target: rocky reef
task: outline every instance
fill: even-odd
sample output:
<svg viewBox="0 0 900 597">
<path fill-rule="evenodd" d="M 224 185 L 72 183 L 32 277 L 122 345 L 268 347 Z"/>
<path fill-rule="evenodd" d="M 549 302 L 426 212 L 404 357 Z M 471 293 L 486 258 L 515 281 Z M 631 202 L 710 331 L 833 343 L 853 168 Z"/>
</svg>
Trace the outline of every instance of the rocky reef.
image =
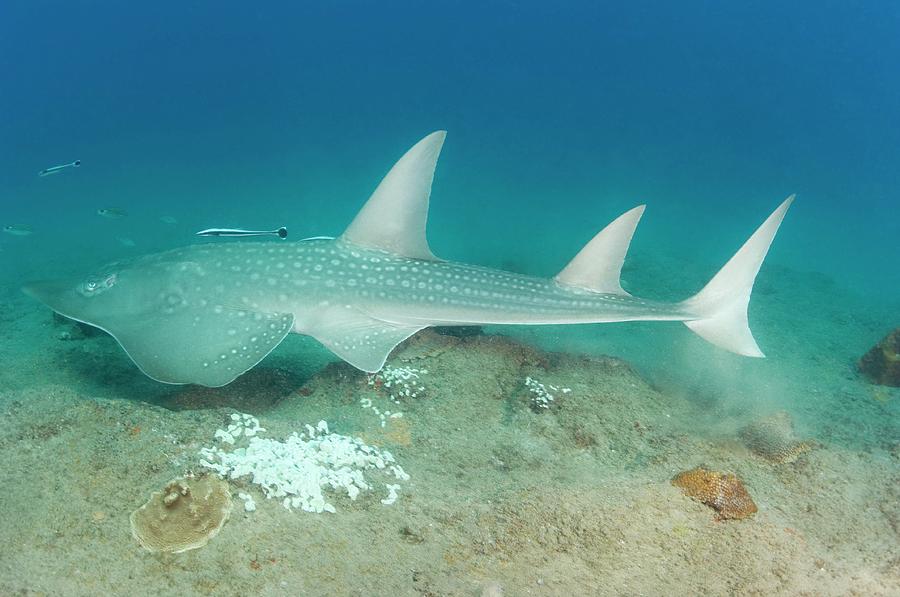
<svg viewBox="0 0 900 597">
<path fill-rule="evenodd" d="M 99 382 L 74 390 L 75 382 L 10 393 L 0 411 L 7 430 L 0 439 L 10 457 L 4 461 L 9 515 L 0 524 L 4 544 L 15 545 L 0 568 L 0 594 L 116 594 L 137 585 L 143 594 L 227 594 L 496 595 L 501 587 L 510 595 L 654 594 L 660 585 L 686 595 L 879 595 L 898 594 L 897 561 L 891 552 L 897 534 L 897 450 L 895 417 L 872 418 L 873 450 L 841 445 L 799 405 L 786 403 L 805 425 L 796 432 L 786 412 L 754 421 L 736 436 L 733 422 L 746 408 L 649 383 L 636 368 L 617 358 L 546 352 L 500 335 L 447 336 L 428 330 L 399 346 L 381 373 L 369 376 L 343 363 L 330 364 L 307 378 L 297 371 L 313 345 L 289 341 L 283 353 L 225 388 L 206 391 L 189 387 L 141 390 L 134 377 L 119 376 L 120 394 L 114 401 L 92 396 Z M 219 488 L 215 476 L 182 478 L 186 471 L 205 469 L 225 476 L 235 503 L 225 523 L 228 499 L 217 488 L 206 500 L 203 482 Z M 98 369 L 109 355 L 101 341 L 66 347 L 97 359 L 89 362 Z M 781 464 L 808 435 L 817 437 L 816 449 L 793 466 Z M 896 403 L 867 402 L 872 413 L 893 413 Z M 131 516 L 137 543 L 128 534 L 128 516 L 152 494 L 150 502 Z M 68 379 L 83 379 L 84 369 L 61 369 Z M 391 467 L 400 463 L 411 479 L 399 479 Z M 203 548 L 173 557 L 167 554 L 205 544 Z M 859 382 L 840 376 L 840 386 Z"/>
<path fill-rule="evenodd" d="M 900 327 L 890 333 L 864 355 L 858 362 L 858 369 L 870 382 L 880 385 L 900 387 Z"/>
</svg>

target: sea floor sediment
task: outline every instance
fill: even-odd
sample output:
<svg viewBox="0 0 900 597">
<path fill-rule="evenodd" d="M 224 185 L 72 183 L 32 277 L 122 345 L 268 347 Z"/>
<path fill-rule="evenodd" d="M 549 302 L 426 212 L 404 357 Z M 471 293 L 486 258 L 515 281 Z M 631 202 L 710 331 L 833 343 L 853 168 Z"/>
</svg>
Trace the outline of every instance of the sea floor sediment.
<svg viewBox="0 0 900 597">
<path fill-rule="evenodd" d="M 890 595 L 900 591 L 898 445 L 887 440 L 861 448 L 832 441 L 822 429 L 812 438 L 804 425 L 797 433 L 815 444 L 788 463 L 762 457 L 742 440 L 741 430 L 762 414 L 729 413 L 652 386 L 626 360 L 549 352 L 494 334 L 446 335 L 426 330 L 400 347 L 390 359 L 386 376 L 372 377 L 338 362 L 300 379 L 275 358 L 252 372 L 247 382 L 216 389 L 168 387 L 151 402 L 134 399 L 123 385 L 121 398 L 98 397 L 57 382 L 2 394 L 4 517 L 0 531 L 6 549 L 0 561 L 0 590 L 5 594 L 158 594 L 477 595 L 487 586 L 501 586 L 509 595 L 648 594 L 663 586 L 682 594 Z M 312 514 L 267 498 L 249 477 L 230 480 L 236 503 L 230 520 L 205 547 L 179 554 L 149 553 L 131 537 L 128 515 L 173 478 L 202 472 L 200 449 L 222 443 L 213 437 L 239 413 L 253 414 L 270 438 L 282 438 L 324 420 L 332 431 L 390 452 L 411 478 L 399 485 L 396 501 L 386 506 L 383 486 L 355 497 L 333 492 L 334 513 Z M 720 520 L 713 509 L 686 496 L 670 482 L 677 473 L 699 466 L 732 473 L 741 479 L 760 510 L 743 520 Z M 257 509 L 247 512 L 237 493 L 252 495 Z M 889 417 L 893 401 L 873 403 Z"/>
</svg>

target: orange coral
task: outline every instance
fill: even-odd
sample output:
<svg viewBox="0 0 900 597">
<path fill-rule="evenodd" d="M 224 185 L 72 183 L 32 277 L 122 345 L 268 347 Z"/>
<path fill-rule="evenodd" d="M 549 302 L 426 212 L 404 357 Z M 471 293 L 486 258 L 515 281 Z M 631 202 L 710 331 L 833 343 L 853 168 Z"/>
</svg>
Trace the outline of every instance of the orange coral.
<svg viewBox="0 0 900 597">
<path fill-rule="evenodd" d="M 743 519 L 755 513 L 758 509 L 751 497 L 738 477 L 730 473 L 723 473 L 707 470 L 701 467 L 680 473 L 674 477 L 672 481 L 673 485 L 680 487 L 685 494 L 711 507 L 717 511 L 719 520 L 730 519 Z"/>
</svg>

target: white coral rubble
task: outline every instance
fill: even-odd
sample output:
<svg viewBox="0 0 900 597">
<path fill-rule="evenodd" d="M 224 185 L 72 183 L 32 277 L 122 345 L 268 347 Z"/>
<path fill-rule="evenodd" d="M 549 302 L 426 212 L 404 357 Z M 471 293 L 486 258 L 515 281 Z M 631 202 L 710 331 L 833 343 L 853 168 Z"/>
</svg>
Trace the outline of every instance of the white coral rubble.
<svg viewBox="0 0 900 597">
<path fill-rule="evenodd" d="M 544 385 L 528 375 L 525 381 L 525 385 L 532 394 L 531 403 L 533 408 L 542 409 L 549 409 L 551 404 L 555 399 L 554 393 L 559 392 L 566 394 L 571 392 L 571 388 L 560 387 L 553 385 Z"/>
<path fill-rule="evenodd" d="M 363 472 L 379 470 L 385 475 L 405 482 L 409 477 L 390 452 L 366 445 L 362 440 L 329 432 L 327 423 L 321 420 L 316 426 L 306 425 L 306 433 L 293 433 L 283 441 L 258 437 L 263 430 L 254 416 L 232 415 L 233 424 L 226 430 L 217 430 L 216 437 L 229 446 L 235 445 L 236 439 L 242 436 L 248 438 L 245 446 L 231 448 L 207 447 L 202 449 L 200 464 L 215 471 L 222 476 L 234 479 L 249 476 L 252 483 L 259 486 L 267 498 L 279 498 L 286 509 L 297 508 L 310 512 L 336 512 L 334 505 L 327 501 L 323 490 L 328 489 L 345 493 L 351 499 L 372 488 Z M 397 498 L 398 484 L 387 484 L 388 496 L 381 502 L 391 505 Z M 247 510 L 256 507 L 248 502 L 244 505 Z"/>
<path fill-rule="evenodd" d="M 426 389 L 420 380 L 421 376 L 427 374 L 428 370 L 405 367 L 396 367 L 389 365 L 385 365 L 380 372 L 368 374 L 367 382 L 370 387 L 382 390 L 387 393 L 390 401 L 397 406 L 401 405 L 401 399 L 418 398 L 424 396 Z M 360 398 L 360 405 L 365 409 L 369 409 L 379 417 L 381 427 L 386 427 L 387 419 L 403 418 L 403 413 L 399 411 L 383 410 L 378 407 L 370 397 L 364 396 Z"/>
</svg>

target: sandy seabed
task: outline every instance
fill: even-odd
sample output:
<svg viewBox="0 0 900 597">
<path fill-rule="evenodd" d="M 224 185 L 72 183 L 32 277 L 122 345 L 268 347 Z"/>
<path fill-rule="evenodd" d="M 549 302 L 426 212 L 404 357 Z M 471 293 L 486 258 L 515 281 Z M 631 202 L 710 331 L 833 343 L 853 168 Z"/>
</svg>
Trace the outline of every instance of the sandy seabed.
<svg viewBox="0 0 900 597">
<path fill-rule="evenodd" d="M 422 395 L 391 403 L 387 390 L 302 338 L 292 338 L 254 371 L 221 389 L 164 386 L 143 378 L 110 337 L 90 335 L 9 291 L 9 309 L 3 313 L 0 382 L 0 486 L 0 595 L 479 595 L 502 588 L 504 595 L 900 595 L 900 402 L 897 389 L 871 387 L 854 373 L 852 358 L 898 322 L 882 321 L 872 312 L 852 318 L 826 282 L 812 293 L 837 311 L 822 314 L 783 292 L 761 292 L 760 320 L 769 317 L 770 360 L 740 374 L 722 375 L 740 361 L 708 349 L 681 329 L 661 327 L 661 344 L 685 342 L 688 347 L 652 370 L 637 359 L 581 355 L 596 327 L 573 333 L 565 353 L 544 351 L 535 345 L 560 345 L 532 330 L 511 330 L 518 339 L 491 333 L 460 336 L 423 332 L 396 350 L 388 364 L 421 370 Z M 253 414 L 275 439 L 325 419 L 333 430 L 391 451 L 409 475 L 393 505 L 382 505 L 383 490 L 365 492 L 355 500 L 334 494 L 335 513 L 314 514 L 285 508 L 245 480 L 231 481 L 232 491 L 252 494 L 259 508 L 247 513 L 236 497 L 232 517 L 206 547 L 176 555 L 149 553 L 130 536 L 129 515 L 169 480 L 199 468 L 199 452 L 235 411 Z M 739 475 L 760 511 L 745 520 L 718 521 L 714 510 L 684 495 L 669 481 L 679 472 L 701 465 Z M 778 464 L 753 453 L 740 439 L 739 428 L 779 409 L 791 412 L 799 435 L 814 446 L 792 463 Z M 556 389 L 550 407 L 542 409 L 524 383 L 528 376 Z M 404 413 L 381 426 L 379 417 L 359 401 Z M 704 360 L 687 372 L 688 358 Z"/>
</svg>

